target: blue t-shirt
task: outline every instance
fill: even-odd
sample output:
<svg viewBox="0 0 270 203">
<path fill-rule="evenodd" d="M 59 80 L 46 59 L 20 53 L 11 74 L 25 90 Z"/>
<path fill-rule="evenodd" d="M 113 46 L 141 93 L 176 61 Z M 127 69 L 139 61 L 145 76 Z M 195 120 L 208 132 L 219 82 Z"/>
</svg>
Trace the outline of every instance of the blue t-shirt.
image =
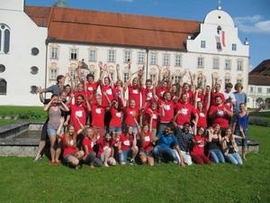
<svg viewBox="0 0 270 203">
<path fill-rule="evenodd" d="M 242 103 L 246 104 L 247 100 L 247 96 L 246 93 L 242 92 L 241 93 L 235 92 L 234 91 L 235 101 L 235 105 L 233 107 L 233 113 L 239 113 L 240 111 L 240 104 Z"/>
<path fill-rule="evenodd" d="M 160 132 L 162 133 L 158 134 L 158 139 L 159 137 L 158 144 L 159 145 L 160 145 L 164 147 L 174 147 L 179 144 L 178 143 L 177 139 L 174 134 L 168 135 L 165 134 L 165 132 Z"/>
</svg>

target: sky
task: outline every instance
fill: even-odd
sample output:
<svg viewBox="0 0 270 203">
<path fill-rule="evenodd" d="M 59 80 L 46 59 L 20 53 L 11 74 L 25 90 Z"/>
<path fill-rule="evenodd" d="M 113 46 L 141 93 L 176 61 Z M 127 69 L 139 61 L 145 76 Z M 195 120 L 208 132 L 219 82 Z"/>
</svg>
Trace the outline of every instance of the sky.
<svg viewBox="0 0 270 203">
<path fill-rule="evenodd" d="M 233 19 L 235 24 L 238 28 L 239 39 L 243 42 L 247 38 L 250 45 L 250 70 L 251 70 L 260 64 L 263 60 L 270 59 L 270 0 L 66 0 L 68 7 L 89 10 L 93 10 L 131 14 L 162 17 L 169 18 L 190 20 L 194 20 L 203 22 L 207 14 L 211 11 L 217 8 L 217 5 L 221 5 L 222 9 L 230 15 Z M 52 5 L 58 0 L 25 0 L 25 5 L 48 6 Z"/>
</svg>

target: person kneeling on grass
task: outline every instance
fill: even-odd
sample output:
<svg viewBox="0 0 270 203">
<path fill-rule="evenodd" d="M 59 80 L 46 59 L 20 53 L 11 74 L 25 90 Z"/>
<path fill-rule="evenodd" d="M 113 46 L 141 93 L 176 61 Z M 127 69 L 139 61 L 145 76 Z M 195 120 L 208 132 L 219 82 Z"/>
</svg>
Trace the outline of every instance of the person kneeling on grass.
<svg viewBox="0 0 270 203">
<path fill-rule="evenodd" d="M 221 144 L 222 142 L 222 147 L 225 158 L 228 162 L 233 164 L 236 165 L 242 165 L 243 163 L 242 159 L 238 152 L 238 148 L 236 143 L 235 138 L 240 138 L 244 139 L 244 134 L 243 137 L 242 137 L 232 134 L 232 132 L 231 128 L 227 128 L 225 132 L 225 136 L 222 139 Z"/>
<path fill-rule="evenodd" d="M 97 141 L 100 137 L 100 135 L 95 133 L 93 129 L 94 128 L 89 127 L 85 129 L 85 132 L 84 137 L 82 142 L 82 146 L 84 150 L 84 154 L 85 152 L 83 159 L 84 163 L 88 164 L 91 168 L 94 168 L 95 166 L 99 167 L 103 166 L 103 165 L 102 161 L 98 158 L 96 157 L 96 153 L 94 150 L 94 146 L 96 143 L 96 139 Z"/>
<path fill-rule="evenodd" d="M 157 141 L 158 141 L 156 146 L 155 146 L 153 151 L 154 153 L 154 155 L 158 163 L 162 162 L 161 161 L 161 158 L 165 158 L 163 157 L 166 156 L 175 163 L 179 165 L 184 166 L 183 158 L 180 151 L 179 145 L 177 139 L 174 134 L 174 129 L 173 125 L 170 125 L 166 127 L 165 130 L 158 134 Z"/>
<path fill-rule="evenodd" d="M 82 150 L 78 150 L 76 142 L 77 138 L 77 135 L 83 130 L 81 129 L 76 132 L 74 126 L 70 124 L 67 128 L 67 132 L 65 133 L 62 132 L 64 122 L 64 118 L 62 117 L 60 120 L 60 124 L 57 130 L 57 135 L 61 140 L 63 147 L 63 158 L 64 164 L 66 164 L 72 167 L 77 168 L 79 167 L 80 161 L 83 157 L 84 156 L 84 152 Z"/>
<path fill-rule="evenodd" d="M 193 139 L 193 147 L 191 151 L 191 156 L 194 162 L 198 164 L 210 164 L 211 162 L 209 158 L 204 154 L 204 150 L 206 143 L 206 138 L 204 134 L 205 133 L 205 129 L 204 127 L 200 127 L 197 129 L 196 125 L 195 127 L 195 131 L 194 133 L 195 135 Z"/>
</svg>

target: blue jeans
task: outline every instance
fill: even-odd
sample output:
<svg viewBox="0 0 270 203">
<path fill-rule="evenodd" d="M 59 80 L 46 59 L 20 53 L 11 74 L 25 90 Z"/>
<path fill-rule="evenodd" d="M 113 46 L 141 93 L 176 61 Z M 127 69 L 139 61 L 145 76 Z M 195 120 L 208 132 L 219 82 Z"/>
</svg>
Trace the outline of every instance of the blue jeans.
<svg viewBox="0 0 270 203">
<path fill-rule="evenodd" d="M 120 152 L 119 155 L 119 159 L 120 165 L 122 163 L 126 163 L 127 162 L 128 154 L 132 151 L 130 150 L 122 150 L 121 154 Z"/>
<path fill-rule="evenodd" d="M 159 163 L 161 160 L 162 154 L 164 154 L 168 155 L 171 159 L 177 163 L 181 162 L 179 161 L 181 160 L 178 160 L 177 156 L 172 148 L 160 145 L 156 145 L 158 146 L 155 146 L 154 150 L 153 150 L 155 157 Z"/>
<path fill-rule="evenodd" d="M 241 156 L 240 157 L 239 153 L 235 152 L 237 153 L 230 153 L 226 155 L 226 157 L 227 161 L 235 165 L 242 165 L 243 163 Z"/>
<path fill-rule="evenodd" d="M 236 140 L 237 144 L 243 147 L 247 147 L 247 142 L 249 138 L 248 129 L 245 129 L 243 130 L 245 137 L 244 139 L 239 139 L 237 138 Z M 240 133 L 240 129 L 236 129 L 235 132 L 236 135 L 241 136 L 242 136 L 241 131 Z"/>
<path fill-rule="evenodd" d="M 225 162 L 225 158 L 224 158 L 223 154 L 220 149 L 213 149 L 209 151 L 211 159 L 216 163 L 223 163 Z"/>
</svg>

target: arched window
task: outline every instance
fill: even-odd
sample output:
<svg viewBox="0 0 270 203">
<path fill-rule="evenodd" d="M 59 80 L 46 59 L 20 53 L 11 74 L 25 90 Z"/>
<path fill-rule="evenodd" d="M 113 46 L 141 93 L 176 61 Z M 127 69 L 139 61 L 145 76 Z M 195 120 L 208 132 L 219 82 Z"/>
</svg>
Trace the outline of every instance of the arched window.
<svg viewBox="0 0 270 203">
<path fill-rule="evenodd" d="M 0 79 L 0 95 L 6 95 L 7 89 L 7 83 L 5 79 L 1 78 Z"/>
<path fill-rule="evenodd" d="M 0 24 L 0 53 L 4 53 L 7 54 L 10 50 L 10 29 L 7 25 L 3 24 Z"/>
</svg>

